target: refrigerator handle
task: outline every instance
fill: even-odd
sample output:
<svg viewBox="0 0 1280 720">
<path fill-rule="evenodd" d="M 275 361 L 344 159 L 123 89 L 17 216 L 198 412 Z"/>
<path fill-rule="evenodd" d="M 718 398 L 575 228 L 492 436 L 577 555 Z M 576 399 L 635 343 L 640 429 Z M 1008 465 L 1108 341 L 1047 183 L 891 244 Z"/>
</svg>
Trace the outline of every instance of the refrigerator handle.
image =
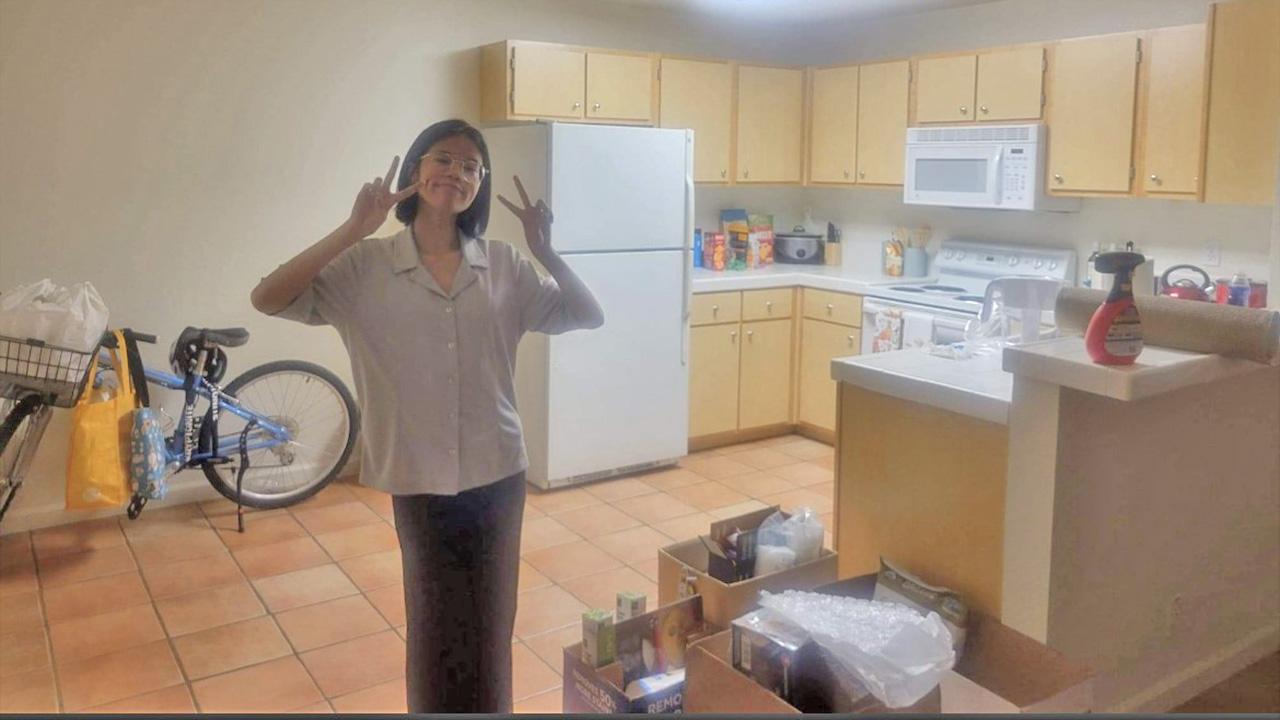
<svg viewBox="0 0 1280 720">
<path fill-rule="evenodd" d="M 686 131 L 685 214 L 683 246 L 683 283 L 681 309 L 682 313 L 681 364 L 685 366 L 689 364 L 689 331 L 692 273 L 691 245 L 694 226 L 694 185 L 692 171 L 693 145 L 693 135 L 691 131 Z"/>
</svg>

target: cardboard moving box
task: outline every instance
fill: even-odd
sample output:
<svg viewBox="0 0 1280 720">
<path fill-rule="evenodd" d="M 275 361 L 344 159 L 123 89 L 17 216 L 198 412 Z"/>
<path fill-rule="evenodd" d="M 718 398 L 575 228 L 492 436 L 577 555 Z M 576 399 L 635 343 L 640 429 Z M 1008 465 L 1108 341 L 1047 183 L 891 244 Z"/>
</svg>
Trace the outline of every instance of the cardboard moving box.
<svg viewBox="0 0 1280 720">
<path fill-rule="evenodd" d="M 837 576 L 837 554 L 823 547 L 817 559 L 780 572 L 727 584 L 708 575 L 710 554 L 703 540 L 695 539 L 666 547 L 659 551 L 659 605 L 665 605 L 678 600 L 680 578 L 686 567 L 696 575 L 695 590 L 702 597 L 703 616 L 709 623 L 727 628 L 733 620 L 758 607 L 759 591 L 780 592 L 787 589 L 808 590 L 834 581 Z M 715 538 L 726 536 L 736 528 L 742 530 L 756 529 L 766 518 L 779 510 L 776 506 L 714 523 L 710 526 L 710 536 Z"/>
<path fill-rule="evenodd" d="M 983 614 L 971 611 L 965 653 L 954 669 L 945 675 L 938 689 L 915 705 L 890 711 L 877 704 L 858 709 L 863 712 L 949 713 L 1083 713 L 1092 711 L 1094 673 L 1089 668 Z M 731 632 L 726 631 L 694 643 L 689 649 L 684 703 L 686 713 L 796 713 L 800 711 L 731 666 Z M 875 587 L 875 575 L 867 575 L 816 588 L 816 592 L 871 600 Z"/>
</svg>

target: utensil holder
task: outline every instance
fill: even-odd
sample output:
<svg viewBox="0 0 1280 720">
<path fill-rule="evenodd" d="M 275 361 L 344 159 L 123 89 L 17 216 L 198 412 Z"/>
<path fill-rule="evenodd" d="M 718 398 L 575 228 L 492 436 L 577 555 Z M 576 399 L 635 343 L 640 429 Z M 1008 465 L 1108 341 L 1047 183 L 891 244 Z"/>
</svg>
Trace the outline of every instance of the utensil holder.
<svg viewBox="0 0 1280 720">
<path fill-rule="evenodd" d="M 909 277 L 923 277 L 927 275 L 928 269 L 928 255 L 925 248 L 915 247 L 909 247 L 904 249 L 903 265 L 903 275 Z"/>
</svg>

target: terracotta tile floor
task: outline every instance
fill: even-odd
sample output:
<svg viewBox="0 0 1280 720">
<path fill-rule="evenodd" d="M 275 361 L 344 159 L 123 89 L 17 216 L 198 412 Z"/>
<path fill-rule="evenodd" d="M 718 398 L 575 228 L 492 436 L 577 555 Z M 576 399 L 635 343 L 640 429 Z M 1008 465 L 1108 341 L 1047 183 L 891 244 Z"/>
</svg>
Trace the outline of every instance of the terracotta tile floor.
<svg viewBox="0 0 1280 720">
<path fill-rule="evenodd" d="M 343 482 L 294 509 L 250 513 L 244 535 L 234 532 L 233 504 L 220 500 L 148 511 L 137 521 L 98 520 L 0 537 L 0 712 L 404 712 L 404 613 L 398 549 L 386 496 Z M 617 590 L 642 590 L 656 605 L 657 547 L 691 538 L 712 520 L 763 507 L 765 502 L 812 504 L 831 524 L 832 448 L 794 435 L 694 454 L 678 467 L 546 494 L 531 489 L 525 517 L 515 649 L 515 699 L 518 712 L 559 712 L 561 649 L 579 639 L 580 614 L 589 606 L 610 606 Z"/>
</svg>

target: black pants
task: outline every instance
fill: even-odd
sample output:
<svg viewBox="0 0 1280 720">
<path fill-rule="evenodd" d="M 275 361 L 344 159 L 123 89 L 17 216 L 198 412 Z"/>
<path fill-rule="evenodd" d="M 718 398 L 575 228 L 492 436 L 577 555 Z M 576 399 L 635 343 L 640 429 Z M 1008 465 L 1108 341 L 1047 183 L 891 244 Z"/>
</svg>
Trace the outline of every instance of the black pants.
<svg viewBox="0 0 1280 720">
<path fill-rule="evenodd" d="M 395 521 L 402 554 L 407 620 L 407 664 L 406 673 L 408 710 L 413 713 L 510 713 L 512 709 L 512 642 L 517 602 L 520 538 L 526 489 L 524 472 L 456 496 L 404 495 L 393 497 Z"/>
</svg>

